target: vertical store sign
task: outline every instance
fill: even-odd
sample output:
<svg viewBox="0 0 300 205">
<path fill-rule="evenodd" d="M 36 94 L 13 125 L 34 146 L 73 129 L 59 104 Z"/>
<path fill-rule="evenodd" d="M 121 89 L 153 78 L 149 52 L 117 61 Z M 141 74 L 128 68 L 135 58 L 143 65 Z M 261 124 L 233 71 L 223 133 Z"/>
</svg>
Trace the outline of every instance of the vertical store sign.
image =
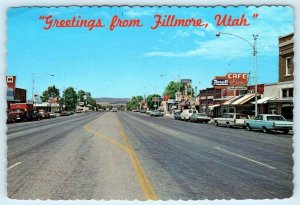
<svg viewBox="0 0 300 205">
<path fill-rule="evenodd" d="M 13 101 L 14 99 L 14 93 L 16 82 L 16 76 L 6 76 L 7 90 L 7 101 Z"/>
</svg>

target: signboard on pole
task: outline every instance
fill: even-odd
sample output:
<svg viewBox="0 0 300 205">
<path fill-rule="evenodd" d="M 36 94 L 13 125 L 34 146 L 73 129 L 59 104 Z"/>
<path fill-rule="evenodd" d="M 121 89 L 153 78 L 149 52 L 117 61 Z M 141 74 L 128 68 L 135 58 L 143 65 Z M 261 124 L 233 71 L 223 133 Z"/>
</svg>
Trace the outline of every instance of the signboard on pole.
<svg viewBox="0 0 300 205">
<path fill-rule="evenodd" d="M 181 79 L 181 82 L 184 83 L 191 83 L 193 81 L 190 79 Z"/>
<path fill-rule="evenodd" d="M 16 76 L 6 76 L 7 87 L 9 88 L 13 88 L 14 90 L 16 83 Z"/>
<path fill-rule="evenodd" d="M 212 85 L 213 85 L 215 89 L 226 89 L 229 84 L 228 80 L 226 76 L 215 76 L 215 77 L 212 81 Z"/>
<path fill-rule="evenodd" d="M 228 81 L 229 85 L 229 86 L 240 87 L 246 87 L 248 83 L 248 74 L 246 73 L 228 73 L 227 76 Z"/>
<path fill-rule="evenodd" d="M 247 90 L 248 80 L 248 73 L 229 73 L 225 76 L 216 76 L 212 81 L 212 85 L 213 85 L 215 89 L 219 89 L 238 90 Z"/>
<path fill-rule="evenodd" d="M 160 101 L 160 97 L 152 97 L 152 102 L 159 102 Z"/>
</svg>

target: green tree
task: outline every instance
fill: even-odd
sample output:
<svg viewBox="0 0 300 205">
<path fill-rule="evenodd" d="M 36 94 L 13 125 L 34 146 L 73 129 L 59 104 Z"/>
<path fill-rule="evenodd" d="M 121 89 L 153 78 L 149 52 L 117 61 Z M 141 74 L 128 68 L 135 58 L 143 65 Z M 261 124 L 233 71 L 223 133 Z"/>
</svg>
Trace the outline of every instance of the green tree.
<svg viewBox="0 0 300 205">
<path fill-rule="evenodd" d="M 76 92 L 73 87 L 67 87 L 69 88 L 65 89 L 63 96 L 65 108 L 67 110 L 74 110 L 76 108 L 77 100 L 77 96 Z"/>
<path fill-rule="evenodd" d="M 140 104 L 143 100 L 143 97 L 141 96 L 136 96 L 132 97 L 132 98 L 129 102 L 128 101 L 126 105 L 128 110 L 133 110 L 138 109 L 140 108 Z"/>
<path fill-rule="evenodd" d="M 172 82 L 169 82 L 167 86 L 166 86 L 163 94 L 164 96 L 168 96 L 172 99 L 175 99 L 175 93 L 179 91 L 178 90 L 183 94 L 184 94 L 184 83 L 180 82 L 170 81 Z M 191 86 L 191 84 L 189 84 L 188 87 L 188 95 L 192 95 L 193 97 L 194 93 L 194 89 Z"/>
<path fill-rule="evenodd" d="M 43 102 L 49 101 L 47 100 L 50 98 L 57 98 L 55 97 L 59 98 L 59 89 L 55 87 L 55 85 L 51 86 L 50 86 L 46 89 L 48 90 L 43 91 L 42 95 L 41 97 Z"/>
<path fill-rule="evenodd" d="M 85 91 L 81 90 L 79 90 L 77 94 L 78 100 L 80 102 L 84 102 L 84 99 Z"/>
<path fill-rule="evenodd" d="M 158 109 L 159 104 L 160 106 L 161 100 L 162 100 L 160 95 L 156 94 L 150 94 L 152 95 L 148 95 L 146 100 L 147 102 L 148 107 L 151 109 L 155 109 L 154 105 L 157 105 L 156 109 L 157 107 Z M 154 102 L 152 101 L 153 97 L 158 97 L 160 98 L 159 102 Z"/>
<path fill-rule="evenodd" d="M 95 106 L 96 108 L 96 100 L 93 99 L 91 93 L 89 92 L 85 92 L 87 106 L 91 107 L 93 110 Z"/>
</svg>

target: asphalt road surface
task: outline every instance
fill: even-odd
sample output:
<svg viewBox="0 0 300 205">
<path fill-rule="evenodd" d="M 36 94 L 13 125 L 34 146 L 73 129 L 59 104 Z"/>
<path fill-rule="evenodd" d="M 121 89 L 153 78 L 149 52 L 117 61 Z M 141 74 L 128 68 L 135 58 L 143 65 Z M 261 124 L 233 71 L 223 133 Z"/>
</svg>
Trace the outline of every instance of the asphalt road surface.
<svg viewBox="0 0 300 205">
<path fill-rule="evenodd" d="M 259 199 L 288 198 L 293 195 L 293 159 L 292 134 L 271 133 L 267 134 L 257 131 L 248 131 L 238 128 L 215 127 L 215 125 L 184 122 L 165 117 L 151 117 L 145 114 L 120 111 L 116 113 L 112 112 L 99 113 L 93 112 L 34 122 L 8 124 L 7 141 L 8 148 L 7 153 L 8 164 L 7 171 L 7 190 L 9 198 L 18 199 L 127 199 L 149 200 L 187 199 Z"/>
</svg>

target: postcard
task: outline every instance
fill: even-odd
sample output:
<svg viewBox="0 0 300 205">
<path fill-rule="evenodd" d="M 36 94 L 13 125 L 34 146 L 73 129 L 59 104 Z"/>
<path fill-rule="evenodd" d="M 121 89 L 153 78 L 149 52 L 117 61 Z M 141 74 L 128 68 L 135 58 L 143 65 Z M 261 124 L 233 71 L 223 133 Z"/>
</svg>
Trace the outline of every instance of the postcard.
<svg viewBox="0 0 300 205">
<path fill-rule="evenodd" d="M 288 199 L 293 197 L 294 189 L 293 156 L 295 87 L 294 82 L 294 10 L 292 6 L 242 6 L 209 6 L 97 6 L 9 7 L 6 12 L 6 75 L 7 177 L 7 198 L 19 200 L 137 200 L 141 201 L 174 200 Z"/>
</svg>

